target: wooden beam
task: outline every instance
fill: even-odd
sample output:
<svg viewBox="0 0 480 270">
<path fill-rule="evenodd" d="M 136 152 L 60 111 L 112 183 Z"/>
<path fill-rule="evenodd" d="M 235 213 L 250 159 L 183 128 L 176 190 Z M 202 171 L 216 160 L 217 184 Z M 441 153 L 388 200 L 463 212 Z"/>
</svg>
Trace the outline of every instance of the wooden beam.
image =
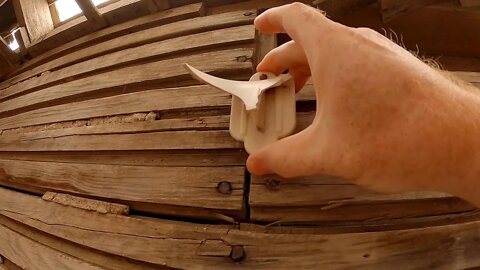
<svg viewBox="0 0 480 270">
<path fill-rule="evenodd" d="M 106 21 L 95 5 L 93 3 L 91 0 L 75 0 L 78 5 L 82 11 L 84 16 L 85 16 L 94 29 L 95 30 L 97 30 L 103 28 L 107 25 Z"/>
<path fill-rule="evenodd" d="M 32 187 L 42 190 L 73 194 L 77 196 L 91 196 L 125 202 L 121 204 L 128 205 L 132 202 L 137 202 L 168 206 L 199 207 L 219 212 L 226 211 L 242 211 L 243 204 L 244 166 L 232 167 L 164 167 L 130 166 L 64 163 L 0 160 L 0 182 L 3 186 L 7 186 L 15 188 Z M 216 189 L 220 183 L 227 183 L 229 189 L 225 191 Z"/>
<path fill-rule="evenodd" d="M 221 131 L 186 131 L 164 132 L 157 132 L 130 134 L 81 135 L 63 136 L 55 138 L 46 138 L 21 141 L 15 139 L 13 135 L 7 138 L 3 138 L 0 147 L 1 151 L 99 151 L 122 150 L 175 150 L 198 149 L 243 149 L 243 143 L 233 140 L 228 131 Z"/>
<path fill-rule="evenodd" d="M 65 254 L 34 241 L 0 224 L 0 239 L 2 243 L 0 246 L 0 253 L 19 266 L 24 269 L 40 270 L 47 269 L 56 269 L 60 268 L 65 269 L 75 269 L 79 270 L 83 269 L 88 270 L 107 270 L 106 268 L 100 267 L 80 260 L 74 257 Z"/>
<path fill-rule="evenodd" d="M 121 270 L 158 270 L 158 267 L 153 266 L 135 261 L 130 261 L 123 257 L 111 255 L 112 254 L 105 254 L 92 249 L 86 249 L 79 245 L 55 237 L 46 233 L 34 229 L 19 223 L 0 215 L 0 224 L 1 224 L 10 229 L 23 236 L 52 249 L 60 251 L 66 255 L 72 256 L 79 259 L 79 260 L 110 269 Z M 7 268 L 7 270 L 21 270 L 23 269 L 15 265 L 10 261 L 5 259 L 4 264 Z"/>
<path fill-rule="evenodd" d="M 401 230 L 361 233 L 320 234 L 305 230 L 301 233 L 266 233 L 263 226 L 255 230 L 238 229 L 233 226 L 198 224 L 157 219 L 113 215 L 93 215 L 88 211 L 46 202 L 36 197 L 0 188 L 0 214 L 42 231 L 83 246 L 143 262 L 182 269 L 191 269 L 200 266 L 210 269 L 229 269 L 240 265 L 225 251 L 237 247 L 245 252 L 246 256 L 241 258 L 241 266 L 250 269 L 256 268 L 269 269 L 292 269 L 300 265 L 304 268 L 353 269 L 386 269 L 394 265 L 400 268 L 428 268 L 434 265 L 442 265 L 449 269 L 457 268 L 464 269 L 480 266 L 477 238 L 480 232 L 480 225 L 478 221 L 466 223 Z"/>
<path fill-rule="evenodd" d="M 10 48 L 5 40 L 1 37 L 0 38 L 0 60 L 5 62 L 10 67 L 12 67 L 16 65 L 19 60 L 19 56 L 13 51 Z"/>
<path fill-rule="evenodd" d="M 151 28 L 133 33 L 128 35 L 110 39 L 102 42 L 76 51 L 70 54 L 53 60 L 17 76 L 11 82 L 18 82 L 40 74 L 46 71 L 56 69 L 82 61 L 83 61 L 109 53 L 150 43 L 191 34 L 213 30 L 248 24 L 252 23 L 256 13 L 249 13 L 246 17 L 243 12 L 237 12 L 230 13 L 191 19 Z"/>
<path fill-rule="evenodd" d="M 155 57 L 157 59 L 171 55 L 180 55 L 183 53 L 190 53 L 195 50 L 203 50 L 211 48 L 221 49 L 221 47 L 253 42 L 254 38 L 254 30 L 252 25 L 248 25 L 238 27 L 222 29 L 179 37 L 169 39 L 136 47 L 126 49 L 91 59 L 51 72 L 18 83 L 0 92 L 0 100 L 13 96 L 28 92 L 32 89 L 41 89 L 45 85 L 51 85 L 60 83 L 68 79 L 70 81 L 83 75 L 107 68 L 112 69 L 112 68 L 144 61 Z M 70 57 L 64 57 L 65 61 Z"/>
<path fill-rule="evenodd" d="M 229 106 L 231 100 L 229 95 L 212 87 L 201 85 L 203 86 L 195 86 L 172 88 L 157 89 L 90 100 L 83 101 L 72 104 L 66 104 L 40 109 L 6 118 L 0 119 L 0 129 L 8 129 L 52 123 L 94 118 L 99 117 L 130 114 L 134 113 L 156 111 L 156 112 L 177 111 L 186 109 L 195 110 L 220 108 Z"/>
<path fill-rule="evenodd" d="M 12 74 L 13 75 L 19 74 L 24 71 L 29 70 L 41 64 L 77 50 L 82 47 L 87 47 L 100 42 L 149 28 L 177 21 L 191 18 L 199 15 L 200 9 L 200 4 L 195 4 L 193 5 L 185 6 L 160 12 L 123 23 L 111 26 L 106 29 L 97 30 L 97 32 L 86 35 L 67 43 L 63 43 L 52 49 L 44 52 L 15 70 Z M 0 90 L 21 80 L 19 77 L 14 77 L 4 82 L 0 83 Z M 31 50 L 37 45 L 33 44 Z"/>
<path fill-rule="evenodd" d="M 35 42 L 41 39 L 48 33 L 54 29 L 53 21 L 50 12 L 47 0 L 38 0 L 34 1 L 28 0 L 14 0 L 14 5 L 17 18 L 22 17 L 19 20 L 21 26 L 25 26 L 28 32 L 31 41 Z"/>
<path fill-rule="evenodd" d="M 33 109 L 43 107 L 41 103 L 49 102 L 50 106 L 64 103 L 66 98 L 101 91 L 111 89 L 115 87 L 125 87 L 135 83 L 144 85 L 169 81 L 176 79 L 181 76 L 187 77 L 188 73 L 179 63 L 189 63 L 207 72 L 222 73 L 229 71 L 246 72 L 251 72 L 251 64 L 248 60 L 252 54 L 252 49 L 248 48 L 241 48 L 222 51 L 210 52 L 181 57 L 140 65 L 121 68 L 82 79 L 47 88 L 12 99 L 7 100 L 3 102 L 0 108 L 0 113 L 3 113 L 29 107 Z M 6 127 L 0 126 L 1 130 Z M 58 91 L 61 87 L 62 91 Z"/>
<path fill-rule="evenodd" d="M 25 60 L 25 56 L 28 54 L 27 47 L 29 46 L 30 42 L 28 35 L 26 31 L 25 27 L 21 27 L 16 31 L 14 32 L 14 36 L 16 40 L 19 45 L 19 55 L 23 58 L 21 59 Z"/>
<path fill-rule="evenodd" d="M 80 151 L 70 152 L 66 151 L 58 152 L 0 152 L 0 159 L 21 161 L 23 160 L 30 161 L 85 164 L 107 164 L 114 165 L 162 167 L 213 167 L 236 166 L 244 166 L 247 158 L 246 152 L 238 149 L 213 149 L 211 150 L 175 150 L 171 151 L 167 150 L 163 151 L 97 151 L 93 154 L 87 151 Z"/>
</svg>

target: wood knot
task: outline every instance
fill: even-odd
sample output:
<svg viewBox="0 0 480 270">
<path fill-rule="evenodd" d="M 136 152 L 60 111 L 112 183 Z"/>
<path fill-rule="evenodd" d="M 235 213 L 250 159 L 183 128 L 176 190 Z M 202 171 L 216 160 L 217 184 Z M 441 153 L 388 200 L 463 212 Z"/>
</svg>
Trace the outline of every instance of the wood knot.
<svg viewBox="0 0 480 270">
<path fill-rule="evenodd" d="M 223 182 L 219 182 L 216 189 L 217 189 L 218 192 L 222 194 L 231 194 L 232 190 L 232 186 L 230 182 L 226 181 L 221 181 Z"/>
<path fill-rule="evenodd" d="M 230 257 L 231 258 L 233 262 L 238 262 L 243 261 L 246 257 L 246 253 L 243 247 L 244 246 L 233 246 L 231 250 Z"/>
<path fill-rule="evenodd" d="M 267 179 L 265 183 L 266 183 L 266 187 L 269 189 L 274 190 L 278 190 L 281 183 L 281 181 L 277 179 Z"/>
<path fill-rule="evenodd" d="M 269 77 L 265 74 L 261 74 L 259 77 L 260 80 L 265 80 Z"/>
</svg>

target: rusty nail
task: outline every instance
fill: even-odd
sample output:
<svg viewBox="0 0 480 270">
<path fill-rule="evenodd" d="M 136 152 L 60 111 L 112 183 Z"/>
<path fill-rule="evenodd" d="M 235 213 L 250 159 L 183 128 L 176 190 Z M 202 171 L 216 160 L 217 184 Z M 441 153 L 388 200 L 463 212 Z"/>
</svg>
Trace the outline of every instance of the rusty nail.
<svg viewBox="0 0 480 270">
<path fill-rule="evenodd" d="M 246 12 L 242 15 L 246 16 L 250 16 L 253 15 L 253 12 Z"/>
<path fill-rule="evenodd" d="M 239 62 L 245 62 L 249 59 L 248 58 L 247 56 L 238 56 L 237 58 L 236 56 L 236 61 Z"/>
<path fill-rule="evenodd" d="M 267 179 L 266 182 L 266 186 L 269 190 L 270 189 L 274 190 L 279 188 L 281 182 L 279 181 L 281 180 L 275 179 Z"/>
<path fill-rule="evenodd" d="M 239 262 L 245 259 L 246 257 L 246 253 L 243 247 L 244 246 L 233 246 L 231 250 L 230 256 L 231 258 L 234 262 Z"/>
<path fill-rule="evenodd" d="M 223 182 L 219 182 L 216 189 L 217 189 L 218 192 L 224 194 L 231 194 L 232 190 L 232 187 L 230 182 L 226 181 L 221 181 Z"/>
<path fill-rule="evenodd" d="M 259 77 L 260 80 L 264 80 L 268 78 L 269 77 L 265 74 L 261 74 Z"/>
</svg>

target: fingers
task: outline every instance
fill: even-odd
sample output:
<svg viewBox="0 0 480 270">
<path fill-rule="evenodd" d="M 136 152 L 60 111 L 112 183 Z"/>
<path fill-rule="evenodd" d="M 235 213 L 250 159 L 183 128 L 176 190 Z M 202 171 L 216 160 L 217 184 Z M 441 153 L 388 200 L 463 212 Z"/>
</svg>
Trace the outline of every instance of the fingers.
<svg viewBox="0 0 480 270">
<path fill-rule="evenodd" d="M 308 43 L 312 43 L 312 33 L 322 35 L 322 30 L 329 28 L 332 23 L 333 22 L 328 19 L 318 10 L 300 3 L 294 3 L 286 5 L 272 8 L 264 12 L 256 18 L 254 23 L 256 28 L 264 33 L 286 33 L 302 47 Z"/>
<path fill-rule="evenodd" d="M 309 127 L 303 131 L 294 135 L 285 138 L 270 145 L 266 146 L 257 152 L 250 155 L 247 161 L 247 167 L 250 172 L 255 175 L 276 174 L 286 178 L 301 176 L 306 175 L 311 175 L 315 173 L 314 169 L 317 167 L 312 164 L 318 162 L 318 156 L 313 154 L 312 139 L 316 139 L 312 135 L 311 128 Z"/>
<path fill-rule="evenodd" d="M 274 73 L 278 75 L 288 69 L 290 74 L 294 77 L 295 83 L 295 87 L 298 93 L 310 76 L 310 70 L 307 59 L 303 50 L 295 41 L 289 41 L 274 49 L 269 52 L 259 64 L 257 67 L 258 72 L 266 71 Z"/>
</svg>

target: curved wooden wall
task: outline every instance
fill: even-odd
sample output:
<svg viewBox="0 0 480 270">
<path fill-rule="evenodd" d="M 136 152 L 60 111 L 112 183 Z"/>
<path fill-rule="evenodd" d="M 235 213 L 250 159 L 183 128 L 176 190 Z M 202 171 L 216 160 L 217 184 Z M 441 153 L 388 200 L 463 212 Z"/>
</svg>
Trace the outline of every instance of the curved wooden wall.
<svg viewBox="0 0 480 270">
<path fill-rule="evenodd" d="M 323 268 L 328 269 L 462 269 L 480 266 L 480 227 L 477 210 L 470 204 L 445 194 L 431 192 L 385 195 L 373 193 L 334 177 L 318 176 L 287 180 L 276 176 L 258 177 L 249 175 L 244 166 L 247 155 L 241 143 L 234 141 L 228 133 L 230 96 L 193 80 L 181 65 L 186 63 L 218 76 L 236 79 L 248 79 L 262 55 L 277 45 L 275 40 L 255 32 L 252 21 L 261 9 L 290 1 L 251 1 L 222 5 L 217 1 L 183 3 L 173 7 L 96 31 L 44 52 L 16 68 L 0 86 L 0 256 L 6 269 L 206 269 L 254 268 L 261 269 Z M 297 106 L 298 131 L 308 126 L 315 114 L 315 93 L 310 83 L 298 96 Z M 324 7 L 334 17 L 352 23 L 370 9 L 368 5 L 358 13 L 325 0 Z M 457 74 L 465 80 L 480 84 L 480 75 L 465 72 Z M 352 17 L 342 17 L 345 12 L 352 12 Z M 387 9 L 387 19 L 394 15 Z M 34 48 L 48 45 L 37 43 Z"/>
</svg>

